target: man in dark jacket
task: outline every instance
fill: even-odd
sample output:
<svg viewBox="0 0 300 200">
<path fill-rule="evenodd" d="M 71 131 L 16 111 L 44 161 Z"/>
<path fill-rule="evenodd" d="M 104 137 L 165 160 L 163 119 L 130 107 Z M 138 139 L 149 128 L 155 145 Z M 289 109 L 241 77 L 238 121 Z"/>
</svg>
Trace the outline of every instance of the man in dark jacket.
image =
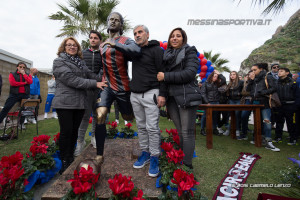
<svg viewBox="0 0 300 200">
<path fill-rule="evenodd" d="M 278 73 L 279 79 L 277 82 L 277 91 L 280 101 L 282 105 L 278 109 L 278 111 L 276 121 L 276 132 L 275 141 L 278 142 L 282 140 L 282 133 L 285 120 L 286 121 L 289 134 L 290 134 L 290 140 L 288 144 L 291 145 L 296 145 L 296 140 L 297 140 L 296 136 L 295 123 L 293 122 L 293 118 L 295 114 L 295 107 L 296 91 L 297 87 L 296 82 L 289 77 L 290 71 L 288 68 L 280 68 Z"/>
<path fill-rule="evenodd" d="M 268 77 L 273 79 L 275 84 L 278 80 L 279 79 L 278 74 L 279 66 L 280 68 L 279 64 L 275 63 L 271 65 L 271 71 L 267 73 L 267 75 Z M 277 117 L 278 109 L 276 108 L 271 108 L 271 123 L 273 128 L 275 128 L 275 125 Z"/>
<path fill-rule="evenodd" d="M 92 112 L 93 112 L 92 132 L 91 139 L 91 144 L 92 144 L 94 148 L 96 148 L 95 133 L 95 129 L 97 118 L 96 112 L 94 108 L 97 98 L 99 91 L 99 89 L 90 89 L 88 90 L 87 91 L 87 105 L 88 103 L 87 109 L 86 109 L 82 120 L 78 131 L 78 137 L 76 149 L 74 153 L 74 157 L 75 156 L 81 155 L 80 154 L 84 148 L 85 144 L 86 144 L 84 138 L 89 124 L 89 120 Z M 86 63 L 87 67 L 95 74 L 100 75 L 98 76 L 102 77 L 103 70 L 102 63 L 102 58 L 100 53 L 100 49 L 99 49 L 102 38 L 101 34 L 95 30 L 91 30 L 89 36 L 89 40 L 90 46 L 89 48 L 84 50 L 83 53 L 83 58 Z"/>
<path fill-rule="evenodd" d="M 148 41 L 149 35 L 149 31 L 147 27 L 143 25 L 136 25 L 133 30 L 135 41 L 141 48 L 142 55 L 138 56 L 132 56 L 132 79 L 130 83 L 131 94 L 131 98 L 130 98 L 136 120 L 138 130 L 140 147 L 142 151 L 142 155 L 138 159 L 133 165 L 134 168 L 143 168 L 150 160 L 150 165 L 148 175 L 155 178 L 159 173 L 158 160 L 160 153 L 160 139 L 159 118 L 160 116 L 158 108 L 164 106 L 165 102 L 166 91 L 163 83 L 159 83 L 156 77 L 158 72 L 163 71 L 162 67 L 163 51 L 160 47 L 158 41 L 154 40 Z"/>
<path fill-rule="evenodd" d="M 17 102 L 21 102 L 22 99 L 27 99 L 29 98 L 30 90 L 30 84 L 32 84 L 32 76 L 29 74 L 25 73 L 26 67 L 27 67 L 25 63 L 20 61 L 17 65 L 17 69 L 16 71 L 9 74 L 10 92 L 9 96 L 5 103 L 4 107 L 0 113 L 0 122 L 1 124 L 4 118 L 5 118 L 7 114 L 10 110 Z M 25 118 L 23 117 L 22 116 L 20 123 L 21 124 L 23 124 Z"/>
</svg>

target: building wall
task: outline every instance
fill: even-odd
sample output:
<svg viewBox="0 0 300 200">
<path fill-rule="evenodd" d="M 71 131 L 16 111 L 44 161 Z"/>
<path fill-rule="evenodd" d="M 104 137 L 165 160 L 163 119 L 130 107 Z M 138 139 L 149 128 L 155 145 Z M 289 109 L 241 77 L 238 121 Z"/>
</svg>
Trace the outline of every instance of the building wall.
<svg viewBox="0 0 300 200">
<path fill-rule="evenodd" d="M 33 67 L 33 62 L 29 60 L 0 49 L 0 73 L 2 76 L 2 90 L 0 98 L 0 106 L 4 106 L 5 102 L 9 95 L 10 86 L 9 81 L 9 73 L 15 71 L 16 71 L 16 64 L 21 61 L 26 63 L 28 70 L 27 68 L 27 73 L 29 73 L 29 69 Z M 42 72 L 39 72 L 38 75 L 37 75 L 40 81 L 40 88 L 42 100 L 42 102 L 39 109 L 39 114 L 43 114 L 44 113 L 45 103 L 47 96 L 47 89 L 48 91 L 47 81 L 51 79 L 52 76 L 50 74 Z M 12 108 L 12 111 L 16 109 L 17 105 Z"/>
</svg>

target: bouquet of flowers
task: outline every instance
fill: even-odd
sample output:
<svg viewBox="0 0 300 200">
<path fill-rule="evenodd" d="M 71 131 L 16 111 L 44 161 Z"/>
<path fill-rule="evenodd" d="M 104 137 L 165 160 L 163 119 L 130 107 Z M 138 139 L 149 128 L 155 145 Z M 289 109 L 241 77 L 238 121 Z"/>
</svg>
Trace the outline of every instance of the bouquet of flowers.
<svg viewBox="0 0 300 200">
<path fill-rule="evenodd" d="M 71 179 L 66 182 L 71 182 L 72 189 L 69 190 L 69 191 L 61 200 L 85 199 L 92 199 L 96 200 L 97 198 L 97 194 L 95 191 L 95 185 L 98 181 L 100 174 L 97 174 L 97 175 L 93 173 L 93 168 L 87 165 L 87 169 L 83 167 L 81 167 L 80 171 L 74 170 L 74 179 Z"/>
<path fill-rule="evenodd" d="M 194 180 L 194 176 L 191 170 L 183 164 L 184 153 L 180 147 L 180 141 L 178 133 L 176 129 L 171 129 L 169 130 L 165 129 L 169 136 L 162 139 L 161 147 L 162 151 L 159 162 L 159 167 L 161 172 L 161 176 L 157 180 L 157 187 L 163 187 L 163 193 L 159 197 L 159 199 L 199 199 L 203 198 L 199 192 L 193 192 L 194 188 L 192 188 L 200 183 Z"/>
<path fill-rule="evenodd" d="M 33 141 L 30 143 L 32 144 L 29 150 L 30 152 L 26 154 L 27 158 L 23 161 L 23 164 L 27 167 L 25 168 L 31 169 L 32 172 L 35 172 L 37 170 L 44 172 L 54 167 L 55 166 L 55 162 L 53 157 L 52 156 L 56 151 L 56 145 L 54 144 L 49 144 L 49 140 L 51 137 L 47 135 L 41 135 L 33 138 Z"/>
<path fill-rule="evenodd" d="M 117 134 L 119 132 L 117 128 L 118 124 L 118 123 L 114 121 L 112 122 L 108 122 L 108 126 L 109 124 L 110 126 L 107 131 L 107 138 L 111 138 L 110 139 L 114 138 Z"/>
<path fill-rule="evenodd" d="M 135 130 L 131 129 L 132 125 L 129 121 L 125 126 L 125 127 L 121 129 L 121 133 L 125 134 L 124 135 L 124 138 L 133 138 L 134 136 L 134 131 Z"/>
<path fill-rule="evenodd" d="M 32 199 L 33 195 L 33 191 L 25 193 L 24 191 L 24 187 L 28 184 L 27 177 L 29 177 L 25 174 L 25 170 L 23 164 L 22 166 L 23 156 L 18 150 L 14 155 L 8 156 L 3 156 L 0 162 L 0 199 Z"/>
<path fill-rule="evenodd" d="M 122 174 L 116 174 L 113 179 L 110 179 L 108 180 L 109 186 L 113 193 L 109 200 L 146 200 L 143 197 L 143 192 L 142 190 L 136 191 L 139 190 L 135 188 L 133 182 L 131 181 L 131 177 L 122 176 Z"/>
</svg>

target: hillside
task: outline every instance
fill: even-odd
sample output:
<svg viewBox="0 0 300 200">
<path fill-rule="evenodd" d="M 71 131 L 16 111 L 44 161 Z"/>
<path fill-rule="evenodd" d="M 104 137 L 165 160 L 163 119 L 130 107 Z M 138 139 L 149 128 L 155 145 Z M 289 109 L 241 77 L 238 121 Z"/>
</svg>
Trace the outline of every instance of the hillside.
<svg viewBox="0 0 300 200">
<path fill-rule="evenodd" d="M 241 64 L 240 68 L 240 72 L 244 73 L 248 72 L 252 64 L 262 62 L 266 62 L 270 64 L 273 63 L 278 63 L 291 69 L 291 72 L 300 71 L 299 67 L 300 63 L 300 8 L 295 14 L 291 16 L 287 23 L 283 26 L 279 26 L 276 31 L 272 38 L 268 40 L 261 46 L 253 50 L 249 56 Z"/>
</svg>

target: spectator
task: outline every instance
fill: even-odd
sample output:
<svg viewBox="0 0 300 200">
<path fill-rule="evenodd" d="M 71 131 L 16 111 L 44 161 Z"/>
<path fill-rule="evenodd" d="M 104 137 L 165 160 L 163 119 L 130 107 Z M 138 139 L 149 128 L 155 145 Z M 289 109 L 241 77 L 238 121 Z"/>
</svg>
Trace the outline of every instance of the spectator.
<svg viewBox="0 0 300 200">
<path fill-rule="evenodd" d="M 201 94 L 203 99 L 203 103 L 212 104 L 219 104 L 220 98 L 220 94 L 219 87 L 221 86 L 221 82 L 222 82 L 226 81 L 225 77 L 216 70 L 214 70 L 208 77 L 206 81 L 203 85 L 201 89 Z M 218 136 L 223 135 L 217 131 L 217 113 L 215 110 L 213 113 L 213 133 Z M 205 111 L 203 117 L 202 115 L 201 124 L 201 132 L 199 132 L 203 135 L 206 135 L 205 129 L 206 123 L 206 113 Z"/>
<path fill-rule="evenodd" d="M 228 137 L 229 133 L 229 112 L 227 111 L 217 111 L 217 129 L 220 134 L 227 135 Z M 224 79 L 221 79 L 220 82 L 220 86 L 218 89 L 219 93 L 220 91 L 220 96 L 219 103 L 222 104 L 228 104 L 228 98 L 226 90 L 227 88 L 226 78 L 224 76 Z M 225 133 L 222 128 L 223 125 L 225 125 L 226 129 Z M 222 119 L 221 117 L 222 114 Z"/>
<path fill-rule="evenodd" d="M 183 151 L 185 155 L 183 160 L 183 164 L 192 169 L 192 160 L 195 147 L 195 139 L 194 132 L 197 108 L 200 103 L 201 105 L 201 94 L 197 83 L 196 76 L 199 62 L 197 56 L 197 50 L 194 46 L 190 47 L 187 43 L 187 36 L 185 31 L 180 28 L 174 28 L 171 32 L 168 39 L 168 47 L 165 51 L 163 57 L 164 66 L 167 72 L 159 72 L 157 76 L 158 81 L 164 81 L 168 87 L 168 99 L 166 103 L 167 109 L 171 119 L 174 123 L 177 129 L 180 139 L 180 147 Z"/>
<path fill-rule="evenodd" d="M 249 119 L 251 112 L 250 110 L 243 110 L 241 113 L 241 126 L 242 130 L 241 135 L 236 139 L 239 140 L 246 140 L 248 139 L 247 135 L 249 128 L 248 130 L 248 125 Z M 247 86 L 249 82 L 249 77 L 251 73 L 251 76 L 254 76 L 253 72 L 251 69 L 245 77 L 244 76 L 244 81 L 242 93 L 241 104 L 248 105 L 252 104 L 251 103 L 252 97 L 251 99 L 250 93 L 246 91 Z"/>
<path fill-rule="evenodd" d="M 27 99 L 29 98 L 30 90 L 30 84 L 32 84 L 32 77 L 31 75 L 26 73 L 25 71 L 27 67 L 25 63 L 20 61 L 17 65 L 17 69 L 15 72 L 11 72 L 9 75 L 10 91 L 9 96 L 5 103 L 4 107 L 0 113 L 0 124 L 7 115 L 10 110 L 17 102 L 21 102 L 22 99 Z M 20 121 L 20 124 L 22 124 L 22 129 L 26 128 L 25 127 L 23 123 L 25 118 L 23 116 Z"/>
<path fill-rule="evenodd" d="M 265 63 L 259 63 L 261 64 L 256 64 L 252 66 L 251 70 L 254 72 L 248 75 L 250 79 L 249 82 L 247 86 L 247 91 L 249 91 L 252 98 L 253 104 L 263 104 L 264 106 L 265 107 L 261 109 L 262 122 L 263 128 L 263 145 L 264 143 L 266 149 L 269 149 L 273 151 L 280 151 L 280 149 L 274 146 L 272 142 L 271 133 L 271 110 L 269 104 L 269 99 L 268 95 L 272 94 L 277 91 L 276 90 L 276 86 L 274 82 L 274 79 L 269 76 L 267 76 L 265 69 L 267 68 L 267 64 Z M 266 83 L 266 81 L 268 84 L 268 89 Z"/>
<path fill-rule="evenodd" d="M 229 104 L 235 105 L 239 105 L 242 96 L 241 94 L 243 87 L 243 81 L 238 78 L 238 74 L 236 71 L 232 71 L 230 74 L 230 80 L 227 87 L 227 93 L 229 101 Z M 236 136 L 238 137 L 240 136 L 241 124 L 241 111 L 235 111 L 236 121 Z"/>
<path fill-rule="evenodd" d="M 280 101 L 282 105 L 278 109 L 277 120 L 276 118 L 275 142 L 281 142 L 282 140 L 282 133 L 285 120 L 287 125 L 287 126 L 289 134 L 290 134 L 290 140 L 288 144 L 289 145 L 296 145 L 297 138 L 296 135 L 296 127 L 294 122 L 295 108 L 296 93 L 297 87 L 296 82 L 287 75 L 291 72 L 288 68 L 280 68 L 278 73 L 279 79 L 277 83 L 277 91 Z"/>
<path fill-rule="evenodd" d="M 30 86 L 30 99 L 39 99 L 40 93 L 40 83 L 38 77 L 37 78 L 38 70 L 35 68 L 31 68 L 30 71 L 30 73 L 32 77 L 33 82 Z M 36 121 L 34 117 L 27 117 L 28 121 L 34 124 L 36 124 Z M 29 108 L 32 109 L 34 108 Z"/>
<path fill-rule="evenodd" d="M 47 119 L 48 117 L 48 111 L 49 113 L 51 108 L 53 97 L 54 99 L 54 96 L 56 88 L 56 84 L 54 75 L 53 74 L 51 80 L 48 80 L 47 82 L 48 88 L 48 92 L 46 101 L 45 106 L 45 110 L 44 119 Z M 55 108 L 52 108 L 52 117 L 57 119 L 57 116 Z"/>
<path fill-rule="evenodd" d="M 53 72 L 56 82 L 56 89 L 53 101 L 53 106 L 57 111 L 60 128 L 59 149 L 62 162 L 62 168 L 60 172 L 61 174 L 73 162 L 74 158 L 73 156 L 78 135 L 78 130 L 87 105 L 86 96 L 86 90 L 90 88 L 102 88 L 107 85 L 103 82 L 96 82 L 102 79 L 88 69 L 82 59 L 82 53 L 81 48 L 77 40 L 73 37 L 65 38 L 59 47 L 57 54 L 58 56 L 53 63 Z"/>
<path fill-rule="evenodd" d="M 275 85 L 278 79 L 279 79 L 278 74 L 279 64 L 276 63 L 271 65 L 271 71 L 268 73 L 267 74 L 268 77 L 273 78 Z M 271 122 L 272 128 L 275 128 L 276 118 L 278 111 L 276 108 L 271 108 Z M 267 71 L 267 65 L 265 70 Z"/>
<path fill-rule="evenodd" d="M 92 119 L 93 117 L 92 124 L 91 143 L 94 148 L 96 148 L 95 131 L 96 124 L 97 118 L 95 107 L 96 101 L 100 90 L 96 88 L 91 88 L 87 90 L 87 97 L 86 95 L 87 102 L 87 107 L 85 111 L 84 115 L 79 127 L 77 145 L 73 156 L 79 156 L 83 150 L 86 144 L 85 139 L 85 135 L 89 124 L 89 120 L 92 113 Z M 101 34 L 95 30 L 91 30 L 89 36 L 89 40 L 90 48 L 83 50 L 83 58 L 89 70 L 90 70 L 96 75 L 102 77 L 103 72 L 102 61 L 102 57 L 100 53 L 100 49 L 99 49 L 102 38 Z"/>
</svg>

